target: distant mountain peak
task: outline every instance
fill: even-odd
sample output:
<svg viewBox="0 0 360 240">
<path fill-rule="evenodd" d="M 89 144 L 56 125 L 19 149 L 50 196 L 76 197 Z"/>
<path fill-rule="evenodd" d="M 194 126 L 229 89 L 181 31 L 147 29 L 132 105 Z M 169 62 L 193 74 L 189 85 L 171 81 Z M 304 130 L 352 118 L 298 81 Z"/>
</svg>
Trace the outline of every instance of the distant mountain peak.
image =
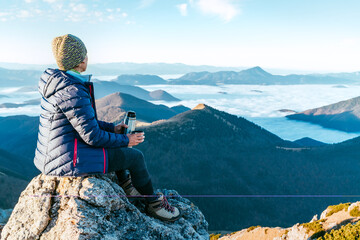
<svg viewBox="0 0 360 240">
<path fill-rule="evenodd" d="M 258 66 L 251 68 L 241 71 L 243 72 L 247 72 L 255 74 L 266 75 L 271 75 L 271 74 L 265 71 L 265 70 Z"/>
<path fill-rule="evenodd" d="M 191 110 L 203 110 L 208 108 L 210 107 L 205 104 L 201 103 L 199 104 L 195 107 Z"/>
<path fill-rule="evenodd" d="M 306 147 L 314 147 L 323 146 L 327 144 L 325 143 L 321 142 L 314 139 L 307 137 L 305 137 L 294 141 L 293 142 L 301 146 Z"/>
<path fill-rule="evenodd" d="M 250 70 L 252 70 L 250 69 L 255 70 L 264 71 L 260 66 L 256 66 L 252 68 L 247 69 Z"/>
</svg>

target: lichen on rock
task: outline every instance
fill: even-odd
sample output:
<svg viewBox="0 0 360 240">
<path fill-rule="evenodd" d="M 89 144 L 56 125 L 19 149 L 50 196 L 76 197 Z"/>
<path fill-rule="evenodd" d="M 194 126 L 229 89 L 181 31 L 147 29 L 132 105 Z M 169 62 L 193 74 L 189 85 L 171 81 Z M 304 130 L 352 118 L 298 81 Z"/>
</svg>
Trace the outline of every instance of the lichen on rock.
<svg viewBox="0 0 360 240">
<path fill-rule="evenodd" d="M 40 174 L 32 180 L 22 194 L 1 234 L 1 239 L 103 239 L 210 239 L 207 232 L 208 224 L 200 210 L 187 199 L 181 197 L 176 191 L 164 189 L 160 190 L 167 196 L 169 203 L 183 210 L 184 216 L 173 223 L 166 223 L 148 216 L 144 212 L 144 204 L 133 205 L 129 202 L 120 186 L 115 183 L 112 175 L 94 175 L 83 177 L 51 177 Z"/>
</svg>

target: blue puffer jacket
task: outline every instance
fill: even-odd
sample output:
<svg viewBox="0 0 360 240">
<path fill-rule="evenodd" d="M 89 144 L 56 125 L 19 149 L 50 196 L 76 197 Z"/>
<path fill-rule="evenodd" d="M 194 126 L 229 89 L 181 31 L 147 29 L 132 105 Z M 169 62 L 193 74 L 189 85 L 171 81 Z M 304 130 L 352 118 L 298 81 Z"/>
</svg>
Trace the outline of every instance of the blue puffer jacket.
<svg viewBox="0 0 360 240">
<path fill-rule="evenodd" d="M 123 147 L 128 145 L 129 140 L 126 135 L 114 133 L 114 124 L 98 121 L 96 115 L 95 102 L 93 92 L 93 85 L 89 82 L 84 82 L 77 78 L 57 69 L 47 69 L 42 75 L 39 82 L 39 91 L 42 96 L 40 120 L 37 145 L 34 162 L 36 167 L 43 173 L 47 175 L 62 176 L 79 176 L 94 173 L 106 173 L 108 164 L 107 152 L 106 148 Z"/>
</svg>

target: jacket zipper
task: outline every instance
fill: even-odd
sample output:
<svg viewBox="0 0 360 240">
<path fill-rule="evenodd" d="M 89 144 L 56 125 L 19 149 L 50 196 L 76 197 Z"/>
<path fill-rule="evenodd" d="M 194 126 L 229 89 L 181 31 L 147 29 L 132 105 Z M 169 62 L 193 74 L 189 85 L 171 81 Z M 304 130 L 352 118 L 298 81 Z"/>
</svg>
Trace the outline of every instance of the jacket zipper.
<svg viewBox="0 0 360 240">
<path fill-rule="evenodd" d="M 92 96 L 93 94 L 92 93 L 92 89 L 91 85 L 89 85 L 89 89 L 91 101 L 92 106 L 94 109 L 94 105 Z"/>
<path fill-rule="evenodd" d="M 91 101 L 92 106 L 95 112 L 95 116 L 97 119 L 96 113 L 96 109 L 94 105 L 95 100 L 93 90 L 91 84 L 89 86 L 89 90 Z M 105 175 L 106 169 L 106 152 L 104 148 L 103 149 L 104 163 L 104 167 L 103 172 Z"/>
<path fill-rule="evenodd" d="M 105 175 L 106 169 L 106 153 L 104 148 L 103 148 L 104 162 L 104 167 L 103 172 Z"/>
<path fill-rule="evenodd" d="M 74 147 L 74 152 L 73 161 L 73 165 L 75 168 L 77 161 L 77 138 L 75 138 Z"/>
<path fill-rule="evenodd" d="M 95 118 L 97 119 L 96 113 L 96 109 L 94 104 L 95 100 L 92 87 L 90 83 L 89 88 L 89 90 L 91 102 L 91 104 L 95 112 Z M 104 163 L 104 167 L 103 172 L 105 175 L 106 171 L 106 152 L 104 147 L 103 149 Z M 77 144 L 77 138 L 75 144 L 74 161 L 74 167 L 76 163 L 77 146 L 76 148 Z"/>
</svg>

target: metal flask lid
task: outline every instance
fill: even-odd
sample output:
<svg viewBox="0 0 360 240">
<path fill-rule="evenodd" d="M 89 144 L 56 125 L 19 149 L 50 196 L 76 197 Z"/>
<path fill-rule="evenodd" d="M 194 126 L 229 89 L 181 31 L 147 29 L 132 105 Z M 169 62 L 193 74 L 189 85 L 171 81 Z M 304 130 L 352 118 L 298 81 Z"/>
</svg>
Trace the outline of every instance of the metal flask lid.
<svg viewBox="0 0 360 240">
<path fill-rule="evenodd" d="M 127 116 L 130 118 L 136 118 L 136 113 L 133 111 L 128 111 Z"/>
</svg>

